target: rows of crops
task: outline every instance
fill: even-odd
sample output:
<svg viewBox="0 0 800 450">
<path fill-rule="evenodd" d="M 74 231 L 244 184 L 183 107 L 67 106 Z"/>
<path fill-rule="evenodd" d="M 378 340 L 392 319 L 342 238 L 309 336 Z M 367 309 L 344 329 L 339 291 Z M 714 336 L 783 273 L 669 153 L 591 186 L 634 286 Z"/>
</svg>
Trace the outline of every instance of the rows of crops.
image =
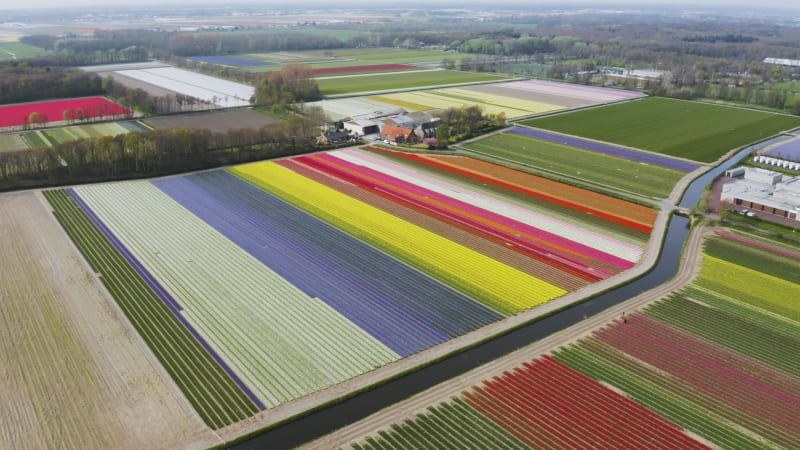
<svg viewBox="0 0 800 450">
<path fill-rule="evenodd" d="M 26 142 L 29 148 L 41 148 L 73 141 L 81 139 L 87 139 L 98 138 L 106 136 L 115 136 L 136 131 L 145 131 L 150 129 L 138 121 L 122 121 L 120 122 L 113 122 L 70 126 L 31 131 L 19 132 L 18 134 L 23 141 Z"/>
<path fill-rule="evenodd" d="M 93 268 L 101 275 L 101 280 L 131 322 L 204 421 L 212 428 L 219 428 L 243 419 L 255 413 L 258 408 L 214 359 L 211 355 L 170 310 L 129 262 L 64 190 L 46 191 L 45 195 L 53 206 L 57 217 Z"/>
<path fill-rule="evenodd" d="M 431 86 L 439 86 L 466 83 L 487 82 L 508 79 L 500 75 L 464 72 L 449 70 L 416 71 L 413 76 L 402 73 L 379 73 L 366 75 L 342 77 L 325 77 L 317 80 L 322 95 L 330 95 L 349 94 L 361 92 L 370 92 L 417 88 Z"/>
<path fill-rule="evenodd" d="M 421 270 L 432 273 L 452 286 L 469 294 L 494 309 L 508 314 L 521 311 L 558 295 L 554 287 L 568 291 L 608 277 L 633 266 L 642 255 L 642 244 L 619 239 L 600 227 L 578 226 L 477 190 L 475 185 L 448 181 L 447 177 L 429 175 L 379 155 L 357 150 L 345 150 L 294 158 L 274 163 L 262 163 L 238 168 L 233 171 L 279 196 L 363 239 Z M 485 255 L 491 256 L 484 268 L 495 267 L 509 278 L 504 279 L 485 273 L 474 274 L 470 260 L 484 260 Z M 544 283 L 540 288 L 515 294 L 515 305 L 504 299 L 511 291 L 507 280 L 517 280 L 517 285 Z M 419 249 L 409 249 L 404 243 L 418 235 Z M 489 250 L 499 244 L 507 251 Z M 307 187 L 301 195 L 298 191 L 299 186 Z M 476 245 L 476 237 L 485 243 Z M 517 257 L 508 257 L 510 249 Z M 449 232 L 442 230 L 448 227 L 456 229 Z M 336 207 L 332 206 L 336 200 L 342 203 Z"/>
<path fill-rule="evenodd" d="M 265 406 L 271 407 L 325 388 L 396 360 L 400 356 L 318 298 L 311 297 L 245 251 L 149 182 L 130 182 L 74 188 L 77 194 L 174 300 L 174 308 L 214 350 L 221 354 L 224 361 Z"/>
<path fill-rule="evenodd" d="M 498 320 L 501 316 L 418 272 L 339 230 L 305 213 L 235 176 L 222 170 L 185 177 L 159 180 L 153 183 L 196 215 L 311 297 L 318 297 L 402 356 L 412 354 Z"/>
<path fill-rule="evenodd" d="M 526 121 L 525 125 L 661 153 L 701 162 L 715 161 L 730 150 L 768 137 L 784 130 L 795 128 L 800 124 L 800 118 L 787 115 L 671 99 L 654 97 L 640 100 Z"/>
<path fill-rule="evenodd" d="M 76 99 L 33 102 L 0 106 L 0 127 L 16 126 L 92 118 L 125 116 L 133 112 L 102 97 L 89 97 Z"/>
<path fill-rule="evenodd" d="M 624 396 L 550 357 L 546 356 L 523 364 L 474 386 L 452 399 L 378 433 L 352 445 L 356 449 L 403 448 L 443 448 L 455 444 L 463 444 L 469 447 L 480 443 L 499 448 L 707 448 L 684 433 L 672 423 Z"/>
<path fill-rule="evenodd" d="M 554 174 L 596 184 L 602 187 L 621 190 L 634 194 L 657 198 L 666 198 L 685 173 L 656 165 L 646 164 L 575 147 L 561 143 L 536 139 L 514 132 L 520 128 L 516 128 L 507 133 L 494 134 L 483 139 L 473 141 L 462 146 L 466 150 L 504 160 L 529 166 Z"/>
<path fill-rule="evenodd" d="M 650 233 L 657 214 L 655 210 L 586 190 L 483 161 L 459 156 L 427 155 L 393 152 L 396 156 L 421 163 L 426 166 L 483 183 L 496 186 L 534 198 L 539 199 L 633 229 L 645 233 Z"/>
<path fill-rule="evenodd" d="M 496 114 L 503 113 L 510 119 L 562 109 L 561 106 L 533 100 L 528 100 L 510 96 L 504 96 L 458 88 L 408 92 L 384 95 L 380 97 L 380 101 L 403 107 L 413 106 L 412 109 L 423 110 L 431 110 L 453 108 L 461 108 L 479 104 L 486 114 Z"/>
<path fill-rule="evenodd" d="M 319 391 L 543 303 L 632 267 L 641 257 L 647 232 L 640 226 L 647 223 L 645 211 L 627 211 L 627 216 L 644 220 L 640 225 L 619 224 L 644 237 L 640 240 L 605 229 L 601 224 L 613 222 L 591 216 L 592 226 L 577 225 L 493 191 L 442 169 L 435 157 L 425 171 L 413 168 L 419 161 L 362 150 L 341 150 L 179 177 L 75 187 L 67 194 L 48 194 L 58 210 L 70 211 L 71 221 L 94 225 L 93 238 L 116 250 L 117 262 L 137 278 L 142 295 L 161 310 L 163 327 L 179 329 L 204 357 L 207 365 L 223 375 L 249 407 L 238 416 L 212 417 L 209 403 L 196 406 L 214 428 L 239 420 L 258 409 L 271 408 Z M 153 337 L 146 338 L 166 366 L 180 352 Z M 209 388 L 198 380 L 181 384 L 188 397 Z M 132 301 L 113 284 L 109 289 L 121 304 Z M 143 334 L 157 335 L 157 331 L 137 325 Z M 502 170 L 485 164 L 483 170 Z"/>
<path fill-rule="evenodd" d="M 585 338 L 558 349 L 551 355 L 509 370 L 464 391 L 452 399 L 360 440 L 353 448 L 399 448 L 407 442 L 430 442 L 444 438 L 464 442 L 473 437 L 477 426 L 487 430 L 483 433 L 511 448 L 519 448 L 520 441 L 535 448 L 556 447 L 614 447 L 681 448 L 700 444 L 677 432 L 686 430 L 721 448 L 798 448 L 800 439 L 800 323 L 788 313 L 773 312 L 776 296 L 792 288 L 794 302 L 785 302 L 786 307 L 796 306 L 798 282 L 773 286 L 774 279 L 753 279 L 756 274 L 767 277 L 771 267 L 788 265 L 796 270 L 800 255 L 784 245 L 724 230 L 710 238 L 698 281 L 637 313 L 625 315 Z M 710 288 L 707 284 L 722 263 L 733 265 L 747 264 L 749 272 Z M 676 434 L 657 436 L 648 433 L 660 428 L 653 423 L 661 423 Z M 509 431 L 516 440 L 486 425 L 485 417 Z M 637 429 L 632 419 L 651 418 L 655 421 Z M 632 404 L 637 413 L 629 414 L 631 406 L 616 404 L 616 395 Z M 602 392 L 603 401 L 591 401 L 592 396 Z M 652 440 L 630 442 L 633 437 Z"/>
</svg>

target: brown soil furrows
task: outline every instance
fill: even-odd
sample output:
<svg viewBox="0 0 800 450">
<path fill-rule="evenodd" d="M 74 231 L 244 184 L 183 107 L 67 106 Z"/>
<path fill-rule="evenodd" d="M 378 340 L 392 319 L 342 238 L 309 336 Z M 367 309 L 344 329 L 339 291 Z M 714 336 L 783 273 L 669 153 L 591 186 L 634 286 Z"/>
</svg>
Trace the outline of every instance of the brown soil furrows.
<svg viewBox="0 0 800 450">
<path fill-rule="evenodd" d="M 692 282 L 699 271 L 703 237 L 712 230 L 700 228 L 693 230 L 684 250 L 678 274 L 671 280 L 657 287 L 576 324 L 568 328 L 458 377 L 436 386 L 404 401 L 387 408 L 362 420 L 302 447 L 307 449 L 347 448 L 350 443 L 364 438 L 425 410 L 429 406 L 440 403 L 485 380 L 566 344 L 577 340 L 590 334 L 612 320 L 621 317 L 623 312 L 633 312 Z"/>
<path fill-rule="evenodd" d="M 0 295 L 0 396 L 4 404 L 0 411 L 0 448 L 144 448 L 207 447 L 218 442 L 214 434 L 208 430 L 155 360 L 91 272 L 36 192 L 0 194 Z"/>
</svg>

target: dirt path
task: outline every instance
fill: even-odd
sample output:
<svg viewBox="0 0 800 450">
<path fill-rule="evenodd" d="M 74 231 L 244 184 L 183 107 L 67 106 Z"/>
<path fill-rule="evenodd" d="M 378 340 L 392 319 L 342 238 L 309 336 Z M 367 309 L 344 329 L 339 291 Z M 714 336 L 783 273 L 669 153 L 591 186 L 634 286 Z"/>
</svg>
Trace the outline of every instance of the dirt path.
<svg viewBox="0 0 800 450">
<path fill-rule="evenodd" d="M 692 282 L 697 274 L 702 253 L 703 236 L 714 230 L 703 228 L 693 230 L 682 257 L 679 272 L 672 280 L 572 326 L 465 374 L 448 381 L 377 413 L 309 444 L 301 448 L 308 449 L 320 449 L 337 448 L 358 440 L 368 435 L 372 435 L 394 423 L 399 422 L 430 406 L 446 400 L 466 389 L 488 378 L 585 336 L 626 312 L 632 312 Z"/>
<path fill-rule="evenodd" d="M 4 405 L 0 409 L 0 448 L 205 448 L 220 441 L 200 420 L 107 294 L 52 215 L 38 192 L 0 194 L 0 295 L 0 396 Z"/>
</svg>

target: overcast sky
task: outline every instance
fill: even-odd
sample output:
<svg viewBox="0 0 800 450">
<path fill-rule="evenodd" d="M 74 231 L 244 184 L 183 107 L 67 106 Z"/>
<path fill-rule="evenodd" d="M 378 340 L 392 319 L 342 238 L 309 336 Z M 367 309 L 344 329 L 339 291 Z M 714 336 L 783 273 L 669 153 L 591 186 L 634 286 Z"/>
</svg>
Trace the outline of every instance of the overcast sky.
<svg viewBox="0 0 800 450">
<path fill-rule="evenodd" d="M 126 1 L 112 0 L 38 0 L 27 2 L 20 0 L 0 0 L 0 9 L 39 8 L 67 8 L 77 6 L 96 6 L 111 7 L 116 5 L 128 7 L 138 5 L 184 5 L 188 6 L 207 5 L 214 5 L 249 4 L 267 7 L 271 4 L 282 6 L 300 7 L 304 4 L 323 5 L 335 5 L 339 7 L 346 5 L 358 6 L 384 4 L 373 0 L 350 0 L 345 2 L 309 0 L 296 0 L 292 2 L 265 0 L 133 0 Z M 598 0 L 569 0 L 562 2 L 551 0 L 433 0 L 412 0 L 398 1 L 390 0 L 385 3 L 396 5 L 456 6 L 489 4 L 554 5 L 572 4 L 603 5 L 615 4 L 626 5 L 651 5 L 676 4 L 720 6 L 733 5 L 742 6 L 753 5 L 754 10 L 770 6 L 800 10 L 800 0 L 720 0 Z"/>
</svg>

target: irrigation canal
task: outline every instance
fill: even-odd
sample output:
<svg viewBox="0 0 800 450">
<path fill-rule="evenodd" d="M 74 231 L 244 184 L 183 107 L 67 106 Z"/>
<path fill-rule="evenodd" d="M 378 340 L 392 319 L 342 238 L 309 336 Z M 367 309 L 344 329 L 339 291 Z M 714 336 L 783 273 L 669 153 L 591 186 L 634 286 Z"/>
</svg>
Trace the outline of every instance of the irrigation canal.
<svg viewBox="0 0 800 450">
<path fill-rule="evenodd" d="M 652 270 L 641 278 L 508 333 L 435 363 L 422 369 L 278 427 L 266 431 L 231 447 L 235 449 L 287 449 L 296 447 L 321 437 L 432 387 L 577 323 L 586 318 L 668 281 L 677 274 L 682 249 L 689 233 L 689 218 L 673 215 L 669 223 L 660 255 Z M 742 150 L 718 166 L 707 172 L 689 184 L 679 204 L 679 208 L 690 208 L 697 205 L 707 185 L 726 170 L 747 157 L 750 153 L 783 139 L 779 137 L 757 143 Z"/>
</svg>

